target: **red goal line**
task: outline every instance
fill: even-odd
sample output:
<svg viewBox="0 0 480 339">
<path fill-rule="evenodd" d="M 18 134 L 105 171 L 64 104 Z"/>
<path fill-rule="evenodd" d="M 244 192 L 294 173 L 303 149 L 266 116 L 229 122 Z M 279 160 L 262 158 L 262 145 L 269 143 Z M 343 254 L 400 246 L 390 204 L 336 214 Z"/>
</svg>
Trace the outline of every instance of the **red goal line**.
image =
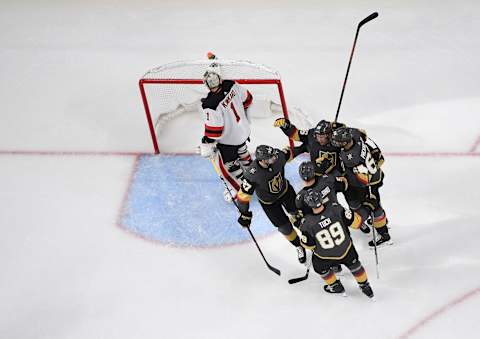
<svg viewBox="0 0 480 339">
<path fill-rule="evenodd" d="M 131 151 L 133 152 L 111 151 L 66 151 L 32 150 L 0 150 L 0 155 L 7 155 L 42 156 L 117 156 L 122 157 L 129 156 L 156 155 L 151 152 L 139 152 Z M 480 156 L 480 152 L 385 152 L 384 155 L 388 157 L 476 157 Z M 197 154 L 191 153 L 160 153 L 160 155 L 189 155 L 194 156 Z"/>
</svg>

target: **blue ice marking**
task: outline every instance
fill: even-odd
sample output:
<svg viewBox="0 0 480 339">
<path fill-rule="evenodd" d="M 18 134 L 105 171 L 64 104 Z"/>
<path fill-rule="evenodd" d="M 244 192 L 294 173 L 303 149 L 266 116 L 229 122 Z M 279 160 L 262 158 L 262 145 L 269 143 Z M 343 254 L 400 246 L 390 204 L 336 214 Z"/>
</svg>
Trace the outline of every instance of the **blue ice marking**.
<svg viewBox="0 0 480 339">
<path fill-rule="evenodd" d="M 187 247 L 213 247 L 243 242 L 250 239 L 249 234 L 236 222 L 239 214 L 234 205 L 224 201 L 223 194 L 224 186 L 216 174 L 209 160 L 191 155 L 145 155 L 140 157 L 137 170 L 134 176 L 124 212 L 122 222 L 123 227 L 146 238 L 166 244 Z M 269 221 L 255 198 L 250 205 L 253 213 L 252 231 L 255 235 L 260 237 L 276 232 L 275 227 Z M 291 178 L 298 179 L 297 169 L 299 164 L 287 165 L 286 174 L 294 186 L 298 186 L 298 180 L 292 182 Z"/>
</svg>

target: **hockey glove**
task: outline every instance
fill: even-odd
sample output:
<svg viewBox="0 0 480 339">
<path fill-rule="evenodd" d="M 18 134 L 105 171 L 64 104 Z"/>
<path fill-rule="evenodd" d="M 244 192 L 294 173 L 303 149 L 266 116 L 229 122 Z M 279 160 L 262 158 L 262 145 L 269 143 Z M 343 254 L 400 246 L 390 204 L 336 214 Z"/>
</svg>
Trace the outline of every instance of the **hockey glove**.
<svg viewBox="0 0 480 339">
<path fill-rule="evenodd" d="M 335 130 L 341 127 L 345 127 L 346 125 L 342 123 L 336 122 L 332 122 L 331 125 L 332 130 Z"/>
<path fill-rule="evenodd" d="M 301 210 L 297 210 L 297 212 L 293 215 L 292 216 L 292 221 L 293 225 L 297 228 L 301 228 L 300 227 L 302 223 L 303 218 L 303 214 Z"/>
<path fill-rule="evenodd" d="M 238 217 L 238 222 L 242 227 L 246 227 L 246 228 L 250 227 L 251 223 L 252 217 L 253 216 L 251 211 L 247 211 L 245 212 L 241 212 L 241 214 L 239 218 Z"/>
<path fill-rule="evenodd" d="M 280 128 L 285 130 L 290 128 L 291 126 L 291 124 L 289 120 L 285 118 L 277 118 L 274 123 L 274 127 L 280 127 Z"/>
<path fill-rule="evenodd" d="M 213 155 L 216 149 L 215 144 L 211 143 L 207 144 L 203 143 L 199 146 L 201 156 L 207 158 Z"/>
</svg>

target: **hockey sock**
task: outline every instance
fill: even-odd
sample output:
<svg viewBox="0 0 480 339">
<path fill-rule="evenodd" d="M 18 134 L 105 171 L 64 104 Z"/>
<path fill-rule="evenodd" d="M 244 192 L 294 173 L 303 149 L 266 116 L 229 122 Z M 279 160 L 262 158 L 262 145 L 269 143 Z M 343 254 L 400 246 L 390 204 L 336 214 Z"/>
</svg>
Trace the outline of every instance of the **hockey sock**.
<svg viewBox="0 0 480 339">
<path fill-rule="evenodd" d="M 367 276 L 366 272 L 364 268 L 358 260 L 357 262 L 350 266 L 349 269 L 359 284 L 365 283 L 367 280 Z"/>
<path fill-rule="evenodd" d="M 292 243 L 295 247 L 300 246 L 300 240 L 298 236 L 298 235 L 295 230 L 291 230 L 293 231 L 289 234 L 288 235 L 284 235 L 288 241 Z"/>
<path fill-rule="evenodd" d="M 387 220 L 385 212 L 382 210 L 379 214 L 375 213 L 373 224 L 376 229 L 379 229 L 387 225 Z"/>
<path fill-rule="evenodd" d="M 320 274 L 322 278 L 325 282 L 326 284 L 331 285 L 337 281 L 337 279 L 335 273 L 330 269 L 327 271 L 325 271 Z"/>
</svg>

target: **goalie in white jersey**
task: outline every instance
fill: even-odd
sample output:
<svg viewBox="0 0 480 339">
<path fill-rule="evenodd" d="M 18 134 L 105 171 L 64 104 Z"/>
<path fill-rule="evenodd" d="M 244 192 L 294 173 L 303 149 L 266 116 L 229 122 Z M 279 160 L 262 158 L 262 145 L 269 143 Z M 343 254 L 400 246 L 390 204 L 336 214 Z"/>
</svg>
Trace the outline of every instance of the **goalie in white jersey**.
<svg viewBox="0 0 480 339">
<path fill-rule="evenodd" d="M 231 196 L 235 198 L 243 178 L 243 166 L 249 166 L 252 160 L 246 144 L 250 134 L 250 124 L 246 111 L 252 102 L 252 95 L 247 89 L 230 80 L 223 80 L 220 73 L 219 67 L 212 64 L 204 74 L 204 82 L 210 91 L 206 98 L 202 99 L 202 108 L 204 115 L 205 130 L 200 149 L 201 156 L 208 157 L 214 155 L 217 163 L 226 182 L 230 189 L 230 193 L 225 192 L 225 199 L 230 202 Z"/>
</svg>

